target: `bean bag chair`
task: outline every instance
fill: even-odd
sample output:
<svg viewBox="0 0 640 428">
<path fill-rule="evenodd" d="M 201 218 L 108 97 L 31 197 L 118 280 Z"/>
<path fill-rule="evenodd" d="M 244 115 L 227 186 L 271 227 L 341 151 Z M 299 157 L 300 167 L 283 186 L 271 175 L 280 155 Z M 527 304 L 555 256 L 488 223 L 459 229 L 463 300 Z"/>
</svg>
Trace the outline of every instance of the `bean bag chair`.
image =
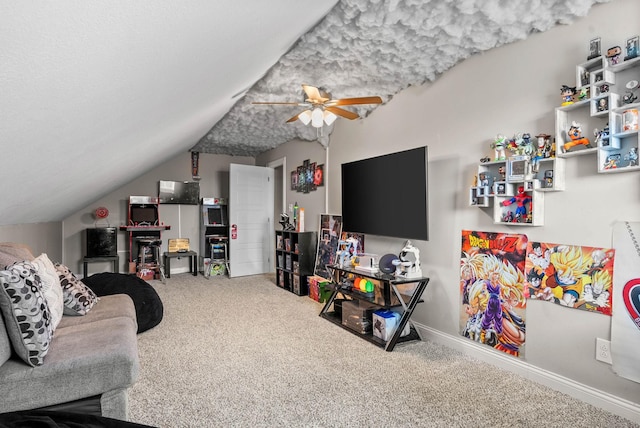
<svg viewBox="0 0 640 428">
<path fill-rule="evenodd" d="M 138 328 L 137 332 L 141 333 L 154 327 L 160 323 L 163 317 L 163 305 L 159 296 L 155 290 L 150 284 L 134 275 L 105 272 L 95 274 L 83 279 L 82 282 L 86 285 L 98 296 L 103 296 L 117 294 L 128 294 L 133 301 L 136 312 Z"/>
</svg>

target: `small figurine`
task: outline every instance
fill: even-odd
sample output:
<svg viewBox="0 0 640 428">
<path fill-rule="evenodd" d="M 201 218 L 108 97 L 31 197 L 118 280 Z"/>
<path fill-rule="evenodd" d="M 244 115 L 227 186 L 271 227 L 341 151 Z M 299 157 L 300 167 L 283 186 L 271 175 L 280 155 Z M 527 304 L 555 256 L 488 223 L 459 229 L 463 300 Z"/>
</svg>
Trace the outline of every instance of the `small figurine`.
<svg viewBox="0 0 640 428">
<path fill-rule="evenodd" d="M 628 161 L 628 165 L 626 166 L 637 166 L 638 164 L 638 154 L 637 149 L 636 147 L 632 147 L 628 153 L 624 156 L 624 160 Z"/>
<path fill-rule="evenodd" d="M 506 179 L 506 169 L 504 165 L 498 168 L 498 172 L 500 175 L 500 181 L 505 181 Z"/>
<path fill-rule="evenodd" d="M 501 134 L 497 134 L 495 140 L 491 144 L 491 148 L 494 149 L 494 161 L 506 160 L 505 149 L 507 145 L 507 141 L 505 137 Z"/>
<path fill-rule="evenodd" d="M 623 104 L 630 104 L 635 102 L 638 98 L 633 92 L 628 91 L 627 90 L 623 96 L 622 101 Z"/>
<path fill-rule="evenodd" d="M 608 155 L 603 166 L 603 169 L 607 170 L 609 169 L 613 169 L 617 168 L 619 160 L 620 160 L 620 154 L 618 153 L 619 154 L 614 154 Z"/>
<path fill-rule="evenodd" d="M 584 100 L 589 98 L 589 88 L 587 87 L 582 87 L 579 92 L 579 93 L 578 97 L 580 101 Z"/>
<path fill-rule="evenodd" d="M 590 40 L 589 49 L 589 55 L 586 60 L 590 60 L 600 56 L 601 54 L 601 41 L 600 37 L 595 38 Z"/>
<path fill-rule="evenodd" d="M 488 195 L 489 193 L 490 181 L 489 176 L 485 173 L 479 173 L 479 187 L 481 191 L 481 194 Z"/>
<path fill-rule="evenodd" d="M 635 36 L 627 40 L 626 45 L 626 55 L 624 59 L 626 61 L 637 57 L 638 56 L 639 42 L 639 36 Z"/>
<path fill-rule="evenodd" d="M 610 88 L 608 84 L 603 84 L 598 87 L 600 88 L 599 90 L 600 94 L 608 93 Z"/>
<path fill-rule="evenodd" d="M 515 212 L 515 220 L 520 220 L 526 218 L 527 213 L 526 206 L 527 203 L 531 202 L 531 197 L 525 193 L 524 186 L 519 186 L 517 194 L 511 198 L 504 201 L 502 203 L 503 206 L 508 206 L 516 202 L 517 206 Z"/>
<path fill-rule="evenodd" d="M 602 129 L 604 130 L 600 130 L 597 128 L 594 129 L 594 144 L 598 147 L 605 147 L 609 146 L 609 126 L 608 124 Z"/>
<path fill-rule="evenodd" d="M 553 188 L 553 175 L 554 171 L 552 170 L 546 170 L 544 173 L 544 179 L 545 187 L 548 188 Z"/>
<path fill-rule="evenodd" d="M 597 107 L 597 111 L 599 112 L 603 112 L 608 110 L 608 102 L 607 98 L 600 98 L 602 99 L 598 100 Z"/>
<path fill-rule="evenodd" d="M 509 223 L 514 221 L 514 219 L 513 212 L 509 210 L 503 215 L 502 220 L 504 222 Z"/>
<path fill-rule="evenodd" d="M 562 104 L 560 105 L 564 106 L 569 105 L 574 103 L 574 97 L 576 93 L 576 87 L 570 87 L 566 85 L 562 85 L 561 90 Z"/>
<path fill-rule="evenodd" d="M 619 46 L 616 46 L 609 48 L 606 55 L 609 60 L 609 65 L 616 65 L 619 63 L 621 52 L 621 47 Z"/>
<path fill-rule="evenodd" d="M 572 148 L 579 145 L 583 145 L 587 147 L 592 147 L 589 141 L 586 137 L 582 137 L 581 125 L 577 122 L 573 121 L 571 126 L 568 132 L 568 135 L 571 141 L 564 144 L 563 151 L 566 152 Z"/>
</svg>

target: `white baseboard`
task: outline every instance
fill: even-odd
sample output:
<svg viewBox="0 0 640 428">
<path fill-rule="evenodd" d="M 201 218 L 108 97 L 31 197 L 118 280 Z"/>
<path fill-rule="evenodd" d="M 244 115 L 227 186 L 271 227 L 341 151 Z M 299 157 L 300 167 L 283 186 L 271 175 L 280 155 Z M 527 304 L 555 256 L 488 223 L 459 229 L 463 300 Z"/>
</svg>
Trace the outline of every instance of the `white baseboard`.
<svg viewBox="0 0 640 428">
<path fill-rule="evenodd" d="M 486 346 L 478 344 L 461 336 L 453 336 L 418 323 L 413 322 L 421 337 L 459 351 L 471 357 L 507 370 L 528 379 L 551 388 L 587 403 L 640 424 L 640 405 L 586 385 L 580 383 L 494 350 Z"/>
</svg>

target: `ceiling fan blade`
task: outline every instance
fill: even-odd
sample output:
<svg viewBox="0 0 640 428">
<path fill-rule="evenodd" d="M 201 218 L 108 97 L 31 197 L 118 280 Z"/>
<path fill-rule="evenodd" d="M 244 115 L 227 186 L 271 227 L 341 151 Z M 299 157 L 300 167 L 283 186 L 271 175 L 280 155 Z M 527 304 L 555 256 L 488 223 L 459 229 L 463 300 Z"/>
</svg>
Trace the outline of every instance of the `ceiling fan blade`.
<svg viewBox="0 0 640 428">
<path fill-rule="evenodd" d="M 331 100 L 324 105 L 333 106 L 347 105 L 370 104 L 382 104 L 382 99 L 378 96 L 372 96 L 368 97 L 344 98 L 343 99 Z"/>
<path fill-rule="evenodd" d="M 296 122 L 294 121 L 298 120 L 300 114 L 298 114 L 294 116 L 287 120 L 286 123 Z"/>
<path fill-rule="evenodd" d="M 337 115 L 351 120 L 357 119 L 361 116 L 353 112 L 337 107 L 331 106 L 327 106 L 329 107 L 325 107 L 325 110 L 333 113 Z"/>
<path fill-rule="evenodd" d="M 289 105 L 300 106 L 304 106 L 308 105 L 307 103 L 291 102 L 252 102 L 252 104 L 265 105 Z"/>
<path fill-rule="evenodd" d="M 302 86 L 304 91 L 307 96 L 307 101 L 314 103 L 324 103 L 330 99 L 322 96 L 318 88 L 313 86 L 303 84 Z"/>
</svg>

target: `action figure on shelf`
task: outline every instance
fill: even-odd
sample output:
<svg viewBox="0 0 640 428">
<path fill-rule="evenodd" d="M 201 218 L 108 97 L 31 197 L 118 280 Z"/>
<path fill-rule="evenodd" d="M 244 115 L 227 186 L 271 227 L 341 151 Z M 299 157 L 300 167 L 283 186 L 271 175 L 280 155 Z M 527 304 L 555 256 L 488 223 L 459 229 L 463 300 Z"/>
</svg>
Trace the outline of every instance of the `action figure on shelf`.
<svg viewBox="0 0 640 428">
<path fill-rule="evenodd" d="M 621 155 L 619 153 L 615 154 L 608 155 L 602 168 L 606 170 L 610 169 L 614 169 L 618 167 L 618 163 L 620 159 Z"/>
<path fill-rule="evenodd" d="M 616 65 L 618 64 L 620 60 L 620 56 L 622 52 L 620 46 L 615 46 L 610 48 L 609 48 L 606 55 L 609 60 L 609 65 Z"/>
<path fill-rule="evenodd" d="M 624 156 L 624 160 L 628 161 L 628 165 L 626 166 L 637 166 L 638 164 L 638 154 L 637 149 L 636 147 L 632 147 L 628 153 Z"/>
<path fill-rule="evenodd" d="M 282 226 L 282 230 L 289 231 L 295 230 L 295 227 L 290 223 L 290 219 L 289 215 L 285 213 L 281 213 L 281 218 L 279 222 Z"/>
<path fill-rule="evenodd" d="M 506 160 L 505 149 L 507 145 L 507 139 L 501 134 L 497 134 L 496 138 L 491 144 L 491 148 L 494 149 L 494 161 Z"/>
<path fill-rule="evenodd" d="M 580 89 L 578 97 L 580 101 L 582 101 L 589 98 L 589 89 L 588 87 L 584 87 Z"/>
<path fill-rule="evenodd" d="M 562 85 L 561 90 L 562 104 L 560 105 L 564 106 L 569 105 L 574 103 L 574 97 L 576 93 L 576 87 L 571 87 L 567 85 Z"/>
<path fill-rule="evenodd" d="M 515 213 L 515 217 L 513 221 L 525 221 L 527 214 L 526 204 L 531 202 L 531 197 L 525 193 L 525 189 L 524 186 L 519 186 L 517 194 L 513 196 L 513 197 L 502 202 L 502 206 L 508 206 L 516 202 L 517 206 Z"/>
<path fill-rule="evenodd" d="M 572 148 L 579 145 L 583 145 L 587 147 L 591 147 L 590 141 L 586 137 L 582 137 L 582 132 L 580 123 L 573 121 L 567 133 L 571 141 L 564 144 L 563 151 L 566 152 Z"/>
<path fill-rule="evenodd" d="M 608 110 L 608 103 L 607 98 L 602 98 L 598 101 L 597 106 L 597 111 L 599 112 L 603 112 Z"/>
</svg>

